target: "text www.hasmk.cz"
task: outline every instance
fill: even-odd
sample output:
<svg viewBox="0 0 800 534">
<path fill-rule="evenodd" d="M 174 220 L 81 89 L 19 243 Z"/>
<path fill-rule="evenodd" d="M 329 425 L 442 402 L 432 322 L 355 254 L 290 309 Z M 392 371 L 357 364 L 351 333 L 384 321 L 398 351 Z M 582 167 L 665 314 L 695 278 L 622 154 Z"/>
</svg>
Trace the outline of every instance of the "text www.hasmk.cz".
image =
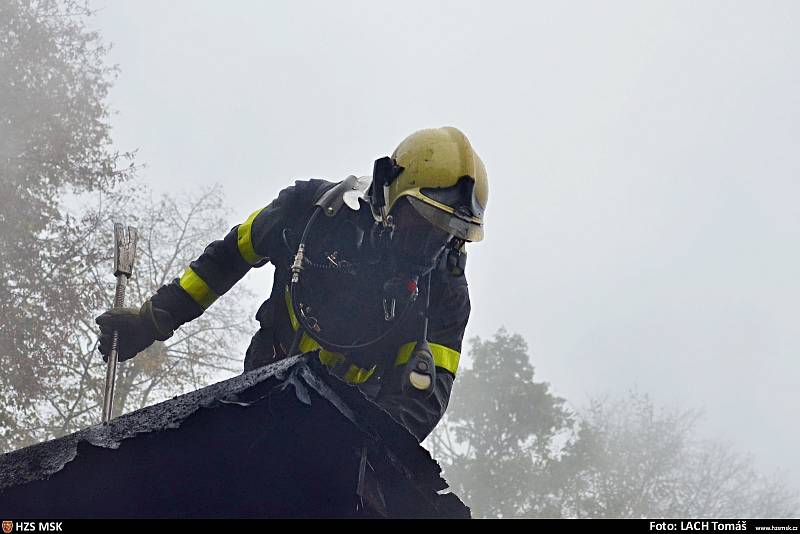
<svg viewBox="0 0 800 534">
<path fill-rule="evenodd" d="M 742 520 L 734 522 L 706 521 L 676 521 L 672 522 L 666 521 L 650 521 L 649 526 L 649 530 L 664 531 L 747 531 L 747 520 Z M 797 531 L 799 527 L 790 525 L 761 525 L 754 526 L 754 530 L 765 531 Z"/>
</svg>

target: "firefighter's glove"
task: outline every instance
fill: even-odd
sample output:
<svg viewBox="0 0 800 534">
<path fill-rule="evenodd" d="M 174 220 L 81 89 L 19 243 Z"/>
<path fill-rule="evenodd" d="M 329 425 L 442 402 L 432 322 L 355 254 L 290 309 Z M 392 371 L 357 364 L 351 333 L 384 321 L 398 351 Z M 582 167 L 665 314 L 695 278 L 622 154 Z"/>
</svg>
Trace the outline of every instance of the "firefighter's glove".
<svg viewBox="0 0 800 534">
<path fill-rule="evenodd" d="M 96 322 L 100 327 L 99 349 L 105 362 L 111 350 L 114 329 L 118 331 L 119 335 L 118 344 L 118 361 L 124 361 L 133 357 L 147 348 L 156 340 L 166 340 L 173 334 L 171 314 L 153 306 L 149 299 L 139 309 L 133 308 L 114 308 L 102 314 L 96 318 Z"/>
</svg>

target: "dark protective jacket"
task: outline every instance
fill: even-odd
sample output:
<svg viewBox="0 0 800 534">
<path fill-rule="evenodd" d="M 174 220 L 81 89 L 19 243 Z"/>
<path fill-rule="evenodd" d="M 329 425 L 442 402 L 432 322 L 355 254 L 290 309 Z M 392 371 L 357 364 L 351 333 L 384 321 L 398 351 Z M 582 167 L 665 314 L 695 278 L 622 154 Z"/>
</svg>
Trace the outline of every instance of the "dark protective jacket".
<svg viewBox="0 0 800 534">
<path fill-rule="evenodd" d="M 208 245 L 202 255 L 189 265 L 180 278 L 160 288 L 152 298 L 153 306 L 170 313 L 173 329 L 201 315 L 217 298 L 225 293 L 251 269 L 270 262 L 276 267 L 271 295 L 259 308 L 256 318 L 261 324 L 246 354 L 245 371 L 287 357 L 298 324 L 289 297 L 290 268 L 302 233 L 320 197 L 336 184 L 322 180 L 300 181 L 282 191 L 272 203 L 254 213 L 243 223 L 233 227 L 225 237 Z M 420 283 L 420 295 L 391 334 L 364 353 L 342 354 L 326 350 L 304 333 L 299 346 L 302 352 L 316 351 L 319 358 L 334 374 L 357 386 L 402 423 L 421 441 L 430 433 L 445 412 L 458 365 L 463 337 L 470 311 L 468 288 L 463 271 L 452 271 L 444 260 L 431 275 L 428 339 L 437 369 L 434 393 L 426 399 L 413 398 L 401 392 L 399 371 L 408 360 L 421 334 L 426 288 Z M 333 216 L 318 216 L 307 238 L 307 256 L 312 266 L 303 271 L 303 297 L 320 327 L 322 337 L 340 345 L 356 344 L 372 338 L 387 327 L 383 306 L 383 284 L 393 273 L 385 255 L 370 244 L 371 213 L 367 205 L 356 211 L 343 205 Z"/>
</svg>

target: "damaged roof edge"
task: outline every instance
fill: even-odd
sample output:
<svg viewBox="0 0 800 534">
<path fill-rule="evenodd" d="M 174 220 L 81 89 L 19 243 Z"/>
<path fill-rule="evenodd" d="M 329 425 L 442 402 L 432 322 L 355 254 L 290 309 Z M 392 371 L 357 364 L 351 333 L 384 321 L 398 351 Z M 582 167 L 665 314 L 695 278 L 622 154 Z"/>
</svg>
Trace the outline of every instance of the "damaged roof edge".
<svg viewBox="0 0 800 534">
<path fill-rule="evenodd" d="M 31 500 L 31 495 L 48 494 L 49 500 L 58 500 L 58 495 L 53 496 L 51 477 L 63 479 L 74 477 L 76 469 L 117 469 L 104 461 L 86 459 L 86 445 L 113 452 L 131 438 L 153 435 L 159 447 L 171 447 L 190 436 L 201 439 L 210 432 L 219 432 L 220 422 L 245 418 L 230 436 L 236 447 L 254 441 L 248 451 L 258 443 L 254 457 L 244 460 L 258 462 L 259 454 L 286 453 L 281 447 L 321 447 L 322 454 L 334 452 L 343 458 L 349 458 L 348 447 L 353 448 L 353 443 L 371 444 L 369 467 L 386 487 L 385 495 L 394 494 L 395 501 L 410 501 L 394 507 L 395 515 L 414 516 L 413 502 L 423 503 L 420 509 L 435 510 L 435 517 L 469 517 L 469 510 L 454 494 L 446 494 L 447 484 L 441 475 L 440 467 L 408 431 L 381 408 L 366 398 L 360 390 L 333 377 L 313 358 L 298 356 L 232 378 L 114 419 L 107 425 L 99 424 L 69 435 L 0 456 L 0 501 L 9 496 Z M 257 437 L 267 409 L 272 410 L 271 399 L 274 392 L 294 398 L 292 406 L 281 405 L 266 443 Z M 181 430 L 182 438 L 168 438 L 162 431 L 180 428 L 192 420 L 191 430 Z M 320 397 L 326 401 L 314 407 L 316 417 L 305 421 L 313 397 Z M 227 444 L 210 446 L 208 454 L 227 455 Z M 81 453 L 85 456 L 80 468 L 66 469 Z M 114 452 L 115 457 L 131 463 L 130 453 Z M 346 438 L 343 442 L 329 441 L 337 432 Z M 338 508 L 323 509 L 323 514 L 339 515 Z M 364 457 L 358 481 L 359 491 L 363 483 Z M 250 406 L 259 406 L 250 416 L 242 416 L 246 411 Z M 311 462 L 321 472 L 328 468 L 323 464 Z M 288 508 L 277 511 L 277 515 L 291 515 Z M 335 491 L 341 493 L 344 487 L 340 480 Z M 300 431 L 298 425 L 317 427 Z M 343 480 L 351 476 L 348 471 L 339 477 Z M 247 484 L 258 487 L 259 482 L 250 480 Z M 397 492 L 402 485 L 403 496 L 398 499 Z M 332 427 L 331 417 L 337 420 L 337 428 Z M 208 478 L 220 476 L 209 470 Z M 238 509 L 226 502 L 227 510 Z M 176 451 L 163 449 L 167 456 Z M 197 418 L 202 412 L 210 415 Z M 199 480 L 203 485 L 211 481 Z M 293 490 L 294 482 L 287 489 Z"/>
<path fill-rule="evenodd" d="M 98 424 L 68 435 L 4 454 L 0 458 L 0 489 L 46 478 L 60 470 L 75 457 L 79 443 L 85 442 L 97 447 L 117 449 L 123 441 L 139 434 L 179 428 L 182 422 L 200 408 L 212 406 L 215 402 L 224 401 L 272 377 L 279 377 L 301 360 L 302 356 L 296 356 L 233 378 L 202 388 L 112 419 L 107 425 Z"/>
</svg>

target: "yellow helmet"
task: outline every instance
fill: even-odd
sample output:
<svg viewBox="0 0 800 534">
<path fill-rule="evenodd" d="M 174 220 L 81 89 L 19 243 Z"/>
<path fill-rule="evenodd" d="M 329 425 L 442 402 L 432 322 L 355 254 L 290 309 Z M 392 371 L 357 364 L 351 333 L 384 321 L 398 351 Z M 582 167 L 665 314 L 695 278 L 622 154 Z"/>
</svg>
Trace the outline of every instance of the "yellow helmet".
<svg viewBox="0 0 800 534">
<path fill-rule="evenodd" d="M 386 214 L 390 212 L 398 200 L 405 197 L 418 213 L 435 226 L 465 241 L 479 241 L 483 239 L 483 225 L 484 213 L 488 198 L 488 182 L 484 164 L 462 132 L 453 126 L 434 129 L 426 129 L 415 132 L 402 141 L 391 157 L 395 171 L 385 191 Z"/>
</svg>

